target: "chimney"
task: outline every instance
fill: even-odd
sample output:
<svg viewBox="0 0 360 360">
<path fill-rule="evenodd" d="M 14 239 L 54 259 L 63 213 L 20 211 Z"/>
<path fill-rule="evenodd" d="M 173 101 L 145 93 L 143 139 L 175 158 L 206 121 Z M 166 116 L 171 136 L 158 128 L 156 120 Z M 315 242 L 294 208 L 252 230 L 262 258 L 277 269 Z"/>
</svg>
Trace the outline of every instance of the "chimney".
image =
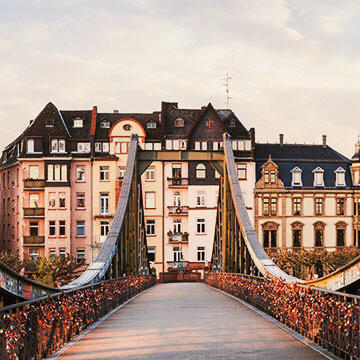
<svg viewBox="0 0 360 360">
<path fill-rule="evenodd" d="M 114 109 L 113 112 L 114 113 L 119 113 L 119 110 Z"/>
<path fill-rule="evenodd" d="M 327 143 L 326 145 L 327 137 L 326 135 L 322 135 L 323 148 L 324 147 L 326 147 Z"/>
<path fill-rule="evenodd" d="M 280 145 L 283 145 L 284 143 L 284 134 L 279 134 L 279 139 Z"/>
</svg>

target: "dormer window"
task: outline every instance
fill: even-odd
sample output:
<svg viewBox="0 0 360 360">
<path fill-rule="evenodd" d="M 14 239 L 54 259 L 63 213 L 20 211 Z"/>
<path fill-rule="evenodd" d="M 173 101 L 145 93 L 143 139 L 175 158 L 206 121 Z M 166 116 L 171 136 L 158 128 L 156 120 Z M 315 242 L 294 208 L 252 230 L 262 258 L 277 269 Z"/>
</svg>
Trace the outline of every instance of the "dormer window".
<svg viewBox="0 0 360 360">
<path fill-rule="evenodd" d="M 45 126 L 48 127 L 53 127 L 54 125 L 54 119 L 52 118 L 48 119 L 46 119 L 45 122 Z"/>
<path fill-rule="evenodd" d="M 74 119 L 73 122 L 73 128 L 83 128 L 83 119 L 79 117 L 78 117 Z"/>
<path fill-rule="evenodd" d="M 129 124 L 125 124 L 123 127 L 124 130 L 126 131 L 130 131 L 132 128 L 133 127 Z"/>
<path fill-rule="evenodd" d="M 344 186 L 346 186 L 345 175 L 346 171 L 341 167 L 340 167 L 335 170 L 335 174 L 336 180 L 335 185 L 339 187 Z"/>
<path fill-rule="evenodd" d="M 299 167 L 295 167 L 295 168 L 291 170 L 292 176 L 292 186 L 302 186 L 302 171 Z"/>
<path fill-rule="evenodd" d="M 146 124 L 147 129 L 156 129 L 157 125 L 155 121 L 153 120 L 149 120 Z"/>
<path fill-rule="evenodd" d="M 35 143 L 34 139 L 28 139 L 27 142 L 27 153 L 30 154 L 28 153 L 33 153 L 35 152 L 35 148 L 34 143 Z"/>
<path fill-rule="evenodd" d="M 51 153 L 65 153 L 65 139 L 52 139 L 51 142 Z"/>
<path fill-rule="evenodd" d="M 231 118 L 233 119 L 230 119 L 229 125 L 231 129 L 232 128 L 236 127 L 236 124 L 235 119 Z"/>
<path fill-rule="evenodd" d="M 177 118 L 174 122 L 174 127 L 180 128 L 185 127 L 185 123 L 184 119 L 180 118 Z"/>
<path fill-rule="evenodd" d="M 324 186 L 324 182 L 323 178 L 324 170 L 322 168 L 318 167 L 317 168 L 313 170 L 314 178 L 314 186 Z"/>
<path fill-rule="evenodd" d="M 104 120 L 100 123 L 100 127 L 103 128 L 110 128 L 110 121 L 108 120 Z"/>
</svg>

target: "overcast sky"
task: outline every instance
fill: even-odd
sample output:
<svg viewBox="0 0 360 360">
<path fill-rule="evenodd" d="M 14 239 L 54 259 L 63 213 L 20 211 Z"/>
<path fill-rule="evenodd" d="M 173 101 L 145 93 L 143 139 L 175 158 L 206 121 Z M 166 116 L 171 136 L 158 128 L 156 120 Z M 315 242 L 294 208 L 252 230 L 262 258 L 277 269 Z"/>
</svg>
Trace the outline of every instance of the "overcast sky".
<svg viewBox="0 0 360 360">
<path fill-rule="evenodd" d="M 360 127 L 360 0 L 183 0 L 179 1 L 131 0 L 0 0 L 0 144 L 1 148 L 16 137 L 50 100 L 60 109 L 90 109 L 97 104 L 99 111 L 148 112 L 159 110 L 161 101 L 177 101 L 182 108 L 198 108 L 211 101 L 216 108 L 224 108 L 224 78 L 227 71 L 232 76 L 231 89 L 231 107 L 247 128 L 255 127 L 258 141 L 278 142 L 278 133 L 285 133 L 285 141 L 303 143 L 320 143 L 322 134 L 328 135 L 328 143 L 346 156 L 351 157 Z"/>
</svg>

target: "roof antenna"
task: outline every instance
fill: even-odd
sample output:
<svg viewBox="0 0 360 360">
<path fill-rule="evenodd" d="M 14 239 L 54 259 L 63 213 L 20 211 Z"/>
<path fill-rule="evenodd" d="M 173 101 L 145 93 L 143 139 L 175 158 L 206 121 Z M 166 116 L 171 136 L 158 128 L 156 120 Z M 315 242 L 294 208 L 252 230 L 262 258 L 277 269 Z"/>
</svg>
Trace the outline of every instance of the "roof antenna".
<svg viewBox="0 0 360 360">
<path fill-rule="evenodd" d="M 224 80 L 226 81 L 224 87 L 225 85 L 225 90 L 226 94 L 225 99 L 226 109 L 229 109 L 229 103 L 231 98 L 229 94 L 230 82 L 230 80 L 233 78 L 228 76 L 230 75 L 227 72 L 226 74 L 226 78 Z"/>
</svg>

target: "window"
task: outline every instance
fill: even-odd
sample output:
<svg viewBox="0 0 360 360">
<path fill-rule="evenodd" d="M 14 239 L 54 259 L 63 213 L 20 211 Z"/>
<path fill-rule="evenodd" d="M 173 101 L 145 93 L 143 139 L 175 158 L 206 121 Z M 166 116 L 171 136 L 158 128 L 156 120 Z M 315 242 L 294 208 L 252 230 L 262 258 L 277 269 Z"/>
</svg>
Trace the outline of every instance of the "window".
<svg viewBox="0 0 360 360">
<path fill-rule="evenodd" d="M 83 126 L 83 119 L 79 117 L 78 117 L 74 119 L 73 122 L 73 127 L 76 128 L 82 128 Z"/>
<path fill-rule="evenodd" d="M 151 219 L 152 220 L 148 219 L 150 220 L 146 220 L 146 235 L 153 235 L 157 234 L 155 232 L 155 220 Z"/>
<path fill-rule="evenodd" d="M 77 221 L 76 232 L 76 236 L 81 237 L 81 236 L 85 236 L 85 221 L 80 220 L 82 221 Z"/>
<path fill-rule="evenodd" d="M 346 185 L 345 180 L 345 170 L 343 168 L 339 167 L 335 172 L 336 181 L 335 184 L 337 187 L 341 187 Z"/>
<path fill-rule="evenodd" d="M 215 123 L 214 119 L 206 119 L 206 127 L 209 129 L 214 128 L 215 124 Z"/>
<path fill-rule="evenodd" d="M 263 230 L 263 247 L 266 248 L 270 248 L 268 247 L 275 248 L 277 247 L 277 230 Z"/>
<path fill-rule="evenodd" d="M 197 193 L 196 198 L 196 206 L 199 207 L 204 207 L 205 205 L 205 195 L 202 191 L 201 193 Z"/>
<path fill-rule="evenodd" d="M 277 181 L 276 180 L 275 171 L 270 171 L 270 183 L 273 184 Z"/>
<path fill-rule="evenodd" d="M 51 142 L 51 150 L 50 148 L 51 153 L 65 153 L 65 139 L 52 139 Z"/>
<path fill-rule="evenodd" d="M 302 170 L 300 168 L 296 167 L 295 168 L 291 170 L 292 176 L 292 186 L 302 186 Z"/>
<path fill-rule="evenodd" d="M 85 193 L 76 193 L 76 208 L 79 209 L 84 209 L 85 207 Z"/>
<path fill-rule="evenodd" d="M 66 234 L 66 222 L 64 220 L 60 220 L 62 221 L 59 221 L 59 235 L 61 236 L 65 236 Z"/>
<path fill-rule="evenodd" d="M 301 215 L 301 198 L 293 198 L 293 214 L 294 216 L 298 216 Z"/>
<path fill-rule="evenodd" d="M 125 173 L 125 167 L 119 166 L 118 169 L 118 174 L 117 178 L 119 181 L 123 180 Z"/>
<path fill-rule="evenodd" d="M 213 151 L 218 151 L 219 149 L 219 142 L 215 141 L 213 141 Z"/>
<path fill-rule="evenodd" d="M 232 128 L 236 126 L 236 124 L 235 119 L 231 118 L 233 119 L 230 119 L 229 126 Z"/>
<path fill-rule="evenodd" d="M 35 249 L 30 249 L 29 251 L 29 255 L 30 259 L 32 262 L 36 262 L 38 259 L 39 255 L 39 251 Z"/>
<path fill-rule="evenodd" d="M 315 247 L 319 247 L 323 246 L 323 234 L 324 230 L 322 229 L 316 229 L 315 232 Z"/>
<path fill-rule="evenodd" d="M 166 150 L 172 150 L 172 141 L 170 140 L 166 140 Z"/>
<path fill-rule="evenodd" d="M 173 140 L 173 150 L 179 150 L 180 146 L 179 140 Z"/>
<path fill-rule="evenodd" d="M 50 258 L 54 258 L 56 255 L 56 249 L 54 248 L 50 248 L 49 251 L 49 256 Z"/>
<path fill-rule="evenodd" d="M 90 151 L 90 143 L 79 142 L 78 144 L 77 142 L 77 152 L 80 153 L 89 153 Z"/>
<path fill-rule="evenodd" d="M 56 208 L 56 193 L 52 192 L 50 192 L 49 195 L 49 208 L 53 209 Z"/>
<path fill-rule="evenodd" d="M 273 197 L 272 196 L 270 205 L 271 209 L 271 215 L 276 216 L 277 212 L 277 198 Z"/>
<path fill-rule="evenodd" d="M 155 143 L 154 144 L 154 150 L 159 151 L 161 150 L 161 143 L 159 142 Z"/>
<path fill-rule="evenodd" d="M 187 141 L 185 140 L 181 140 L 179 141 L 180 145 L 180 149 L 182 150 L 186 150 L 187 146 Z"/>
<path fill-rule="evenodd" d="M 102 145 L 102 151 L 106 153 L 110 152 L 109 151 L 109 143 L 107 142 L 103 142 Z"/>
<path fill-rule="evenodd" d="M 76 257 L 78 262 L 82 262 L 81 261 L 85 260 L 85 249 L 83 248 L 77 248 L 77 250 Z"/>
<path fill-rule="evenodd" d="M 60 248 L 59 251 L 59 255 L 62 261 L 64 261 L 66 257 L 66 252 L 64 248 Z"/>
<path fill-rule="evenodd" d="M 197 219 L 197 234 L 205 234 L 205 219 Z"/>
<path fill-rule="evenodd" d="M 175 192 L 173 196 L 173 206 L 181 206 L 181 194 L 179 192 Z"/>
<path fill-rule="evenodd" d="M 296 248 L 301 247 L 301 229 L 293 229 L 293 233 L 292 231 L 293 237 L 293 247 Z"/>
<path fill-rule="evenodd" d="M 151 151 L 152 149 L 153 151 L 153 143 L 151 142 L 145 142 L 145 150 Z"/>
<path fill-rule="evenodd" d="M 100 211 L 101 215 L 108 215 L 109 213 L 109 194 L 107 193 L 101 193 L 100 196 Z"/>
<path fill-rule="evenodd" d="M 77 165 L 76 168 L 76 181 L 80 182 L 84 182 L 85 180 L 85 166 L 83 165 Z"/>
<path fill-rule="evenodd" d="M 156 129 L 157 126 L 155 125 L 157 125 L 155 121 L 153 120 L 149 120 L 146 124 L 147 129 Z"/>
<path fill-rule="evenodd" d="M 268 197 L 264 197 L 263 200 L 263 215 L 265 216 L 269 215 L 269 199 Z"/>
<path fill-rule="evenodd" d="M 130 131 L 132 128 L 133 127 L 129 124 L 125 124 L 124 126 L 123 124 L 123 129 L 126 131 Z"/>
<path fill-rule="evenodd" d="M 147 252 L 147 257 L 150 262 L 155 262 L 155 247 L 148 247 Z"/>
<path fill-rule="evenodd" d="M 238 179 L 241 180 L 246 180 L 246 175 L 247 177 L 246 171 L 247 169 L 246 164 L 238 164 L 237 167 L 237 171 Z"/>
<path fill-rule="evenodd" d="M 197 261 L 202 262 L 206 261 L 205 260 L 205 247 L 201 246 L 199 247 L 197 247 Z"/>
<path fill-rule="evenodd" d="M 215 171 L 215 179 L 219 179 L 220 178 L 220 174 L 216 169 Z"/>
<path fill-rule="evenodd" d="M 323 215 L 323 198 L 315 198 L 315 215 Z"/>
<path fill-rule="evenodd" d="M 34 153 L 34 139 L 28 139 L 27 142 L 27 153 Z"/>
<path fill-rule="evenodd" d="M 336 201 L 336 215 L 344 215 L 345 211 L 345 198 L 337 198 Z"/>
<path fill-rule="evenodd" d="M 101 220 L 103 221 L 100 221 L 100 241 L 103 242 L 104 242 L 109 232 L 110 226 L 110 225 L 109 221 L 105 220 Z"/>
<path fill-rule="evenodd" d="M 53 127 L 54 125 L 54 119 L 50 118 L 49 118 L 45 120 L 45 127 Z"/>
<path fill-rule="evenodd" d="M 324 186 L 323 177 L 324 170 L 319 167 L 317 167 L 317 168 L 313 170 L 314 178 L 314 186 Z"/>
<path fill-rule="evenodd" d="M 153 167 L 149 167 L 146 171 L 145 176 L 145 180 L 148 181 L 155 181 L 155 168 Z"/>
<path fill-rule="evenodd" d="M 39 227 L 38 222 L 30 222 L 30 236 L 38 236 L 39 232 Z"/>
<path fill-rule="evenodd" d="M 35 165 L 30 165 L 29 168 L 29 178 L 32 179 L 39 179 L 39 166 Z"/>
<path fill-rule="evenodd" d="M 49 236 L 55 236 L 56 234 L 56 225 L 55 221 L 49 221 Z"/>
<path fill-rule="evenodd" d="M 59 195 L 59 208 L 66 208 L 66 193 L 64 192 L 60 192 Z"/>
<path fill-rule="evenodd" d="M 39 206 L 39 195 L 37 194 L 30 194 L 29 199 L 29 207 L 32 208 L 38 208 Z"/>
<path fill-rule="evenodd" d="M 128 151 L 128 143 L 126 142 L 116 142 L 115 145 L 115 153 L 116 153 L 120 154 L 118 153 L 126 154 Z"/>
<path fill-rule="evenodd" d="M 173 250 L 173 261 L 175 262 L 179 262 L 183 260 L 183 255 L 181 249 L 178 247 L 174 247 Z"/>
<path fill-rule="evenodd" d="M 175 219 L 173 222 L 173 230 L 174 234 L 178 234 L 182 233 L 182 224 L 181 219 Z"/>
<path fill-rule="evenodd" d="M 267 185 L 269 182 L 269 171 L 264 171 L 264 181 Z"/>
<path fill-rule="evenodd" d="M 155 192 L 145 192 L 145 208 L 150 209 L 155 209 Z"/>
<path fill-rule="evenodd" d="M 251 149 L 251 140 L 245 140 L 245 151 L 250 151 Z"/>
<path fill-rule="evenodd" d="M 207 142 L 206 141 L 202 141 L 201 143 L 201 147 L 203 151 L 207 151 Z"/>
<path fill-rule="evenodd" d="M 181 118 L 177 118 L 174 122 L 174 127 L 180 128 L 178 127 L 184 127 L 185 125 L 185 121 Z"/>
<path fill-rule="evenodd" d="M 102 152 L 102 143 L 100 142 L 96 142 L 95 145 L 95 152 Z"/>
<path fill-rule="evenodd" d="M 106 120 L 104 120 L 100 123 L 100 127 L 103 128 L 110 128 L 110 121 Z"/>
<path fill-rule="evenodd" d="M 47 167 L 47 181 L 52 182 L 66 182 L 67 180 L 67 165 L 65 164 L 48 164 Z"/>
<path fill-rule="evenodd" d="M 345 229 L 336 229 L 336 245 L 337 247 L 341 247 L 345 246 Z"/>
<path fill-rule="evenodd" d="M 100 181 L 109 181 L 109 166 L 100 166 Z"/>
<path fill-rule="evenodd" d="M 201 163 L 196 166 L 196 178 L 199 179 L 205 179 L 206 177 L 206 167 L 205 165 Z"/>
<path fill-rule="evenodd" d="M 196 141 L 195 144 L 195 150 L 200 150 L 200 142 Z"/>
</svg>

